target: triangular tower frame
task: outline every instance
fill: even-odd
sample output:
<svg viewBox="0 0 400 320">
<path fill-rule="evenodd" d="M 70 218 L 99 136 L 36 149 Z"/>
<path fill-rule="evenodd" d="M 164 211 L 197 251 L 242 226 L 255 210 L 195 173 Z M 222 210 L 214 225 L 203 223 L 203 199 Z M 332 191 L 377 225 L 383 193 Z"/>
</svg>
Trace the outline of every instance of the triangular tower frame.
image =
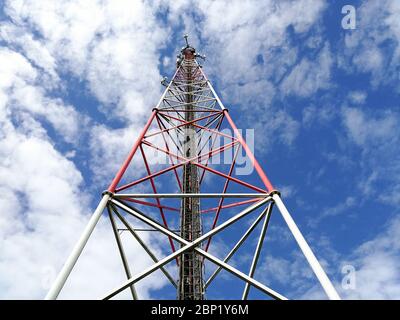
<svg viewBox="0 0 400 320">
<path fill-rule="evenodd" d="M 287 299 L 286 297 L 253 278 L 270 219 L 273 207 L 277 207 L 297 243 L 327 295 L 331 299 L 341 299 L 284 204 L 279 193 L 272 185 L 223 104 L 202 69 L 197 59 L 202 57 L 188 44 L 186 36 L 186 45 L 178 56 L 176 72 L 169 83 L 164 79 L 165 90 L 123 164 L 115 176 L 90 219 L 80 238 L 66 261 L 45 299 L 56 299 L 59 294 L 97 224 L 106 208 L 127 278 L 123 284 L 104 295 L 103 299 L 110 299 L 122 291 L 129 288 L 134 299 L 138 298 L 134 284 L 157 270 L 162 271 L 174 288 L 178 289 L 178 299 L 204 299 L 206 290 L 221 270 L 225 270 L 245 281 L 242 299 L 247 299 L 251 285 L 274 299 Z M 249 215 L 258 209 L 262 211 L 224 259 L 219 259 L 208 251 L 212 238 L 244 217 Z M 123 224 L 155 263 L 138 274 L 132 275 L 118 230 L 116 220 Z M 121 212 L 132 216 L 168 237 L 172 253 L 159 260 L 145 243 L 134 228 L 124 217 Z M 228 264 L 230 259 L 262 220 L 262 226 L 249 270 L 247 274 Z M 235 162 L 239 150 L 244 151 L 263 185 L 261 187 L 234 176 Z M 165 211 L 179 212 L 181 217 L 190 215 L 190 227 L 200 229 L 184 237 L 181 224 L 180 236 L 168 226 Z M 224 179 L 222 193 L 204 193 L 200 190 L 206 174 Z M 177 185 L 176 192 L 161 193 L 154 179 L 170 173 L 174 174 Z M 166 156 L 170 163 L 165 167 L 151 170 L 144 148 L 153 150 Z M 234 156 L 227 172 L 214 168 L 210 162 L 217 155 L 221 155 L 229 150 L 233 151 Z M 180 282 L 173 278 L 164 266 L 171 261 L 176 260 L 178 267 L 184 263 L 185 259 L 190 259 L 187 265 L 192 269 L 179 272 Z M 147 175 L 138 179 L 133 179 L 130 171 L 135 154 L 142 158 Z M 247 205 L 247 207 L 222 223 L 218 224 L 221 211 Z M 201 214 L 214 212 L 214 218 L 209 231 L 201 232 Z M 209 261 L 218 266 L 208 280 L 202 279 L 203 261 Z M 215 199 L 219 201 L 216 207 L 201 210 L 199 203 L 201 199 Z M 132 188 L 149 182 L 153 193 L 131 192 Z M 248 192 L 226 192 L 232 183 L 245 188 Z M 138 207 L 158 211 L 162 221 L 157 220 Z M 167 199 L 181 199 L 181 208 L 164 204 Z M 224 121 L 231 129 L 234 134 L 230 135 L 219 129 Z M 217 147 L 215 145 L 216 137 L 223 137 L 227 143 Z M 204 152 L 202 143 L 209 145 L 209 150 Z M 190 282 L 190 286 L 183 287 L 182 281 Z M 151 132 L 152 126 L 156 126 L 158 130 Z M 226 205 L 226 199 L 235 201 Z M 190 189 L 185 189 L 185 185 L 191 185 Z M 175 243 L 179 243 L 180 247 L 176 248 Z"/>
</svg>

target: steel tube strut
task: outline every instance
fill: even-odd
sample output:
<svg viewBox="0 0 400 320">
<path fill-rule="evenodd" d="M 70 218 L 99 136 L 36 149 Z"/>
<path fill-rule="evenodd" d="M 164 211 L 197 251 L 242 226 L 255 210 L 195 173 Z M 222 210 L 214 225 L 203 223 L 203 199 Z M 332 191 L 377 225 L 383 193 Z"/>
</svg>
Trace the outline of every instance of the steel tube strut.
<svg viewBox="0 0 400 320">
<path fill-rule="evenodd" d="M 102 199 L 99 204 L 89 221 L 81 236 L 61 270 L 48 293 L 45 298 L 47 300 L 53 300 L 57 298 L 65 283 L 69 275 L 77 261 L 85 246 L 89 238 L 101 216 L 104 209 L 107 203 L 110 198 L 110 194 L 104 194 Z"/>
<path fill-rule="evenodd" d="M 216 226 L 223 203 L 225 199 L 226 198 L 220 198 L 218 208 L 215 214 L 214 221 L 213 221 L 211 229 L 212 229 Z M 228 175 L 231 176 L 233 172 L 234 167 L 236 162 L 237 156 L 239 152 L 240 147 L 238 147 L 235 152 L 233 160 L 229 170 Z M 222 193 L 226 193 L 227 189 L 229 185 L 230 180 L 229 179 L 225 179 L 227 180 L 225 181 Z M 208 251 L 212 238 L 210 237 L 207 242 L 205 249 L 205 251 Z"/>
<path fill-rule="evenodd" d="M 116 209 L 113 205 L 111 207 L 120 220 L 130 232 L 132 235 L 138 242 L 154 262 L 156 263 L 159 261 L 153 253 L 139 236 L 136 232 L 131 226 L 122 216 Z M 177 284 L 176 283 L 172 277 L 164 267 L 160 267 L 160 269 L 175 288 L 177 288 Z M 154 230 L 157 231 L 159 230 Z"/>
<path fill-rule="evenodd" d="M 326 293 L 331 300 L 340 300 L 340 297 L 315 256 L 290 214 L 286 208 L 278 193 L 273 194 L 273 199 L 280 211 L 291 232 L 296 240 L 299 246 L 303 253 Z"/>
<path fill-rule="evenodd" d="M 164 265 L 185 251 L 185 250 L 190 249 L 198 245 L 210 236 L 224 229 L 239 219 L 250 213 L 255 210 L 259 207 L 271 200 L 271 198 L 269 197 L 245 209 L 235 216 L 229 219 L 214 229 L 210 231 L 198 238 L 193 241 L 189 246 L 185 246 L 177 250 L 176 252 L 161 260 L 160 260 L 158 264 L 154 265 L 154 269 L 150 268 L 147 270 L 151 270 L 150 273 L 158 268 Z M 142 221 L 160 230 L 159 224 L 143 214 L 139 209 L 134 209 L 126 204 L 119 201 L 115 199 L 111 199 L 113 204 L 131 214 Z M 146 276 L 148 271 L 140 273 L 134 280 L 127 281 L 122 288 L 121 286 L 115 294 L 123 290 L 129 286 L 131 282 L 135 282 L 141 279 Z M 176 240 L 181 239 L 178 235 L 167 229 L 163 228 L 164 233 L 170 236 Z"/>
<path fill-rule="evenodd" d="M 267 208 L 267 210 L 265 216 L 263 225 L 260 234 L 256 249 L 253 258 L 249 273 L 249 277 L 253 278 L 256 267 L 260 254 L 265 236 L 267 230 L 271 215 L 273 204 L 272 202 Z M 247 299 L 250 288 L 250 286 L 246 282 L 242 297 L 242 301 Z"/>
<path fill-rule="evenodd" d="M 233 255 L 240 247 L 243 243 L 248 237 L 258 224 L 264 216 L 267 209 L 266 208 L 257 218 L 243 235 L 224 259 L 223 262 L 228 262 Z M 206 282 L 205 284 L 205 288 L 207 288 L 213 280 L 218 274 L 221 270 L 223 268 L 219 267 L 218 267 Z"/>
<path fill-rule="evenodd" d="M 179 186 L 179 190 L 182 191 L 182 185 L 176 168 L 174 168 L 174 173 L 177 180 L 178 186 Z M 162 133 L 162 135 L 166 148 L 167 151 L 170 152 L 169 144 L 168 143 L 164 133 Z M 158 126 L 159 126 L 160 130 L 162 130 L 162 126 L 160 118 L 157 115 L 157 118 L 156 118 Z M 174 163 L 172 155 L 169 154 L 169 158 L 171 162 L 172 165 L 176 164 Z"/>
<path fill-rule="evenodd" d="M 225 205 L 222 206 L 221 209 L 225 209 L 234 207 L 241 206 L 247 204 L 248 204 L 259 201 L 258 199 L 251 199 L 243 201 L 235 202 Z M 207 213 L 215 211 L 219 208 L 217 207 L 213 207 L 215 208 L 210 208 L 201 210 L 200 213 Z"/>
<path fill-rule="evenodd" d="M 130 163 L 138 148 L 144 136 L 151 124 L 156 114 L 156 110 L 153 110 L 153 111 L 148 121 L 139 136 L 127 157 L 108 188 L 108 191 L 113 193 L 125 172 Z"/>
<path fill-rule="evenodd" d="M 231 126 L 236 136 L 249 158 L 254 167 L 264 184 L 268 191 L 269 192 L 273 192 L 274 188 L 269 180 L 258 162 L 255 157 L 253 153 L 243 138 L 236 126 L 229 114 L 228 109 L 224 109 L 224 114 L 226 118 Z"/>
<path fill-rule="evenodd" d="M 240 213 L 226 221 L 221 225 L 198 238 L 190 243 L 172 232 L 156 222 L 140 213 L 140 211 L 132 208 L 118 201 L 113 199 L 112 202 L 119 207 L 129 213 L 146 223 L 159 230 L 163 233 L 172 237 L 185 245 L 174 253 L 161 260 L 156 264 L 152 266 L 125 282 L 125 284 L 109 293 L 104 299 L 108 299 L 114 296 L 128 287 L 130 283 L 134 283 L 142 279 L 181 254 L 187 250 L 193 249 L 211 261 L 237 276 L 243 280 L 249 282 L 254 286 L 272 297 L 279 299 L 286 300 L 286 298 L 278 293 L 255 280 L 250 278 L 245 274 L 232 267 L 196 246 L 210 236 L 224 229 L 233 223 L 256 209 L 270 200 L 271 199 L 266 199 L 244 210 Z"/>
<path fill-rule="evenodd" d="M 138 184 L 147 180 L 151 178 L 151 177 L 155 177 L 181 166 L 192 161 L 202 160 L 203 157 L 211 155 L 210 154 L 210 152 L 205 153 L 205 154 L 194 157 L 183 162 L 169 167 L 154 173 L 151 175 L 142 178 L 133 182 L 127 184 L 115 189 L 116 193 L 117 192 L 121 191 Z M 234 144 L 229 144 L 228 146 L 226 145 L 215 150 L 211 152 L 213 155 L 221 152 L 221 150 L 233 147 Z M 254 187 L 252 188 L 256 190 L 258 189 L 262 191 L 260 192 L 265 192 L 264 190 Z M 199 162 L 194 164 L 199 165 Z M 222 172 L 217 174 L 222 175 Z M 210 170 L 210 168 L 207 169 Z"/>
<path fill-rule="evenodd" d="M 166 228 L 168 228 L 168 224 L 163 210 L 161 206 L 161 203 L 159 198 L 156 198 L 156 200 L 159 210 L 163 223 Z M 150 175 L 151 175 L 150 167 L 149 167 L 146 156 L 143 149 L 142 145 L 139 146 L 143 158 L 146 170 L 149 176 Z M 154 180 L 153 178 L 150 178 L 150 181 L 152 189 L 155 194 L 157 193 L 157 191 Z M 175 251 L 175 247 L 173 242 L 171 238 L 169 238 L 169 240 L 172 251 L 173 252 Z M 178 260 L 177 262 L 176 260 L 177 264 L 179 264 Z"/>
<path fill-rule="evenodd" d="M 148 194 L 124 194 L 120 193 L 112 195 L 115 198 L 182 198 L 187 197 L 210 198 L 268 198 L 271 196 L 267 193 L 170 193 Z"/>
<path fill-rule="evenodd" d="M 131 278 L 131 274 L 129 266 L 123 247 L 122 242 L 119 235 L 115 221 L 115 220 L 109 207 L 108 205 L 107 209 L 109 217 L 113 231 L 117 244 L 121 258 L 123 265 L 127 278 L 127 279 Z M 134 284 L 133 283 L 130 287 L 131 293 L 134 300 L 138 299 L 137 293 L 135 289 Z"/>
</svg>

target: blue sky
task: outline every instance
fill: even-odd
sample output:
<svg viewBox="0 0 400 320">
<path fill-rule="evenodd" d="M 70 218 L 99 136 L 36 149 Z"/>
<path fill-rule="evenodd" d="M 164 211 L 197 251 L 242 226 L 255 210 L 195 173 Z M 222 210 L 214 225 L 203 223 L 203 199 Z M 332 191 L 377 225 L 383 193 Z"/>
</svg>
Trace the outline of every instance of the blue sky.
<svg viewBox="0 0 400 320">
<path fill-rule="evenodd" d="M 343 298 L 368 299 L 400 299 L 400 252 L 398 206 L 400 202 L 400 171 L 399 158 L 400 116 L 398 108 L 400 60 L 400 4 L 397 0 L 335 1 L 200 1 L 94 1 L 2 1 L 0 15 L 0 232 L 2 244 L 0 248 L 0 298 L 42 298 L 95 206 L 124 158 L 162 92 L 160 78 L 173 74 L 175 57 L 183 42 L 182 35 L 189 32 L 191 44 L 208 57 L 203 67 L 239 127 L 255 129 L 256 156 L 274 185 L 281 190 L 285 203 Z M 256 277 L 290 298 L 325 298 L 322 291 L 278 214 L 273 217 Z M 124 277 L 108 220 L 102 219 L 61 297 L 95 298 L 122 282 Z M 139 294 L 145 298 L 174 298 L 175 294 L 164 280 L 156 275 L 139 284 Z M 241 286 L 226 274 L 208 293 L 209 298 L 240 298 Z M 346 3 L 356 7 L 356 29 L 347 31 L 341 27 L 342 8 Z M 346 289 L 341 286 L 344 265 L 355 267 L 356 283 L 354 288 Z M 136 272 L 151 262 L 135 258 L 140 247 L 125 239 Z M 233 262 L 239 269 L 248 270 L 250 245 L 255 243 L 255 237 Z M 222 257 L 228 250 L 233 234 L 217 241 L 214 251 Z M 159 256 L 166 254 L 163 240 L 144 235 Z M 254 289 L 249 297 L 262 298 Z M 139 173 L 143 170 L 139 163 L 134 163 Z"/>
</svg>

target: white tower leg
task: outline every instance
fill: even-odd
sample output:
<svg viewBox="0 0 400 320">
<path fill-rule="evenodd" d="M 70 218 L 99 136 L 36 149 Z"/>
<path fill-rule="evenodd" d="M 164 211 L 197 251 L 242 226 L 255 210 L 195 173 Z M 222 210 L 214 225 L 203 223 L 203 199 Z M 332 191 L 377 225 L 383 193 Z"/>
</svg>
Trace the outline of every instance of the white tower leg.
<svg viewBox="0 0 400 320">
<path fill-rule="evenodd" d="M 273 196 L 274 201 L 281 213 L 290 230 L 307 260 L 318 279 L 324 290 L 328 296 L 332 300 L 340 300 L 340 297 L 320 264 L 298 228 L 296 224 L 286 208 L 279 195 L 276 192 Z"/>
<path fill-rule="evenodd" d="M 102 199 L 94 212 L 82 234 L 80 238 L 62 268 L 51 288 L 47 294 L 44 300 L 55 300 L 58 296 L 66 281 L 69 275 L 77 261 L 87 242 L 96 225 L 99 220 L 106 205 L 110 197 L 110 194 L 104 194 Z"/>
</svg>

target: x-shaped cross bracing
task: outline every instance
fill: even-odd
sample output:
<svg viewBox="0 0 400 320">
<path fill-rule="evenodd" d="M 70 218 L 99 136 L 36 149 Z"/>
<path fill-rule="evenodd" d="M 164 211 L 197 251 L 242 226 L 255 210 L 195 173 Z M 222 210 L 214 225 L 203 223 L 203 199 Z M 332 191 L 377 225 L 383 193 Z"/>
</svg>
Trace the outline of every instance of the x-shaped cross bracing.
<svg viewBox="0 0 400 320">
<path fill-rule="evenodd" d="M 155 271 L 159 269 L 174 259 L 180 256 L 188 250 L 194 250 L 205 258 L 210 261 L 253 286 L 270 296 L 276 299 L 287 299 L 282 295 L 233 267 L 200 248 L 200 244 L 207 239 L 223 230 L 245 216 L 246 216 L 255 210 L 271 201 L 271 197 L 266 195 L 266 198 L 252 205 L 205 234 L 191 242 L 184 239 L 147 216 L 139 210 L 128 205 L 119 200 L 114 198 L 110 200 L 110 203 L 132 215 L 152 227 L 184 245 L 179 249 L 138 274 L 130 278 L 122 285 L 106 295 L 103 299 L 109 299 Z M 263 211 L 262 216 L 263 216 L 267 213 L 269 206 Z"/>
</svg>

